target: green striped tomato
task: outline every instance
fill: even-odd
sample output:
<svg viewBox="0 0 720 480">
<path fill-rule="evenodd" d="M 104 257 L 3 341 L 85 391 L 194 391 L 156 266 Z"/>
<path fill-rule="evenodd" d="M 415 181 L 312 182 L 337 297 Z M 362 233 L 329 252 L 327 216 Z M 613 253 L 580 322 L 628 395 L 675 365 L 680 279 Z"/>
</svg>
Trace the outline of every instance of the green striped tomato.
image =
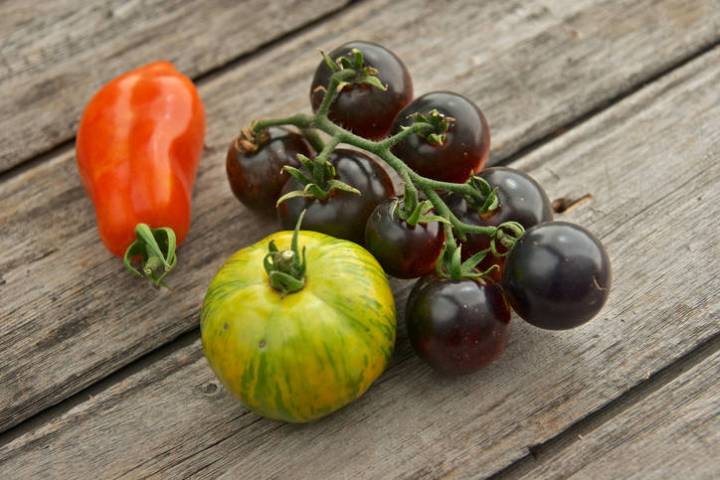
<svg viewBox="0 0 720 480">
<path fill-rule="evenodd" d="M 251 410 L 265 417 L 291 422 L 306 422 L 320 418 L 346 405 L 362 395 L 388 364 L 394 345 L 396 330 L 395 306 L 391 290 L 382 268 L 366 250 L 354 243 L 314 232 L 300 231 L 299 246 L 307 248 L 307 266 L 305 286 L 299 292 L 283 295 L 270 286 L 263 262 L 270 241 L 274 240 L 280 250 L 289 248 L 293 232 L 284 231 L 276 233 L 230 257 L 211 282 L 204 301 L 201 323 L 203 349 L 211 367 L 223 384 Z"/>
</svg>

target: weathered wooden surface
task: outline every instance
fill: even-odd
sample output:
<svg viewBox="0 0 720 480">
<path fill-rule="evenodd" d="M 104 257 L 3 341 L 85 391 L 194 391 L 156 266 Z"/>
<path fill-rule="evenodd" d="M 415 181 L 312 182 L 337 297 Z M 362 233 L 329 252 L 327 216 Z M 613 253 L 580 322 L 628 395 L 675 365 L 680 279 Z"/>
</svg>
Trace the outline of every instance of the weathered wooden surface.
<svg viewBox="0 0 720 480">
<path fill-rule="evenodd" d="M 521 479 L 591 479 L 664 480 L 668 478 L 702 480 L 712 480 L 720 478 L 720 389 L 717 376 L 720 371 L 720 353 L 714 355 L 685 373 L 641 402 L 547 458 L 539 458 L 540 466 L 529 471 Z"/>
<path fill-rule="evenodd" d="M 527 455 L 527 447 L 546 441 L 703 343 L 717 350 L 720 336 L 719 262 L 720 244 L 714 223 L 720 213 L 720 130 L 718 124 L 720 49 L 715 49 L 640 91 L 520 160 L 516 166 L 527 170 L 544 184 L 552 197 L 593 194 L 593 200 L 561 216 L 587 226 L 604 240 L 614 264 L 614 287 L 608 304 L 600 316 L 582 328 L 565 332 L 540 331 L 515 319 L 509 348 L 499 362 L 474 375 L 453 380 L 441 379 L 410 354 L 407 340 L 401 334 L 394 364 L 368 394 L 350 407 L 313 425 L 297 426 L 267 421 L 245 411 L 218 385 L 202 356 L 198 342 L 183 348 L 136 373 L 105 386 L 65 412 L 49 416 L 0 447 L 0 470 L 12 479 L 46 475 L 73 476 L 184 478 L 437 478 L 483 478 Z"/>
<path fill-rule="evenodd" d="M 307 108 L 307 84 L 318 59 L 314 52 L 360 36 L 386 44 L 407 61 L 420 93 L 432 89 L 454 89 L 472 97 L 485 109 L 494 130 L 493 160 L 503 159 L 657 74 L 692 51 L 717 39 L 720 10 L 712 8 L 715 2 L 614 2 L 604 5 L 591 0 L 518 4 L 488 3 L 391 2 L 378 0 L 357 5 L 320 28 L 313 29 L 205 83 L 201 89 L 209 118 L 207 150 L 199 175 L 194 202 L 194 224 L 171 281 L 174 293 L 152 291 L 124 272 L 120 263 L 106 252 L 96 237 L 91 204 L 85 197 L 75 171 L 72 152 L 66 152 L 0 184 L 0 223 L 5 227 L 0 241 L 1 318 L 6 319 L 0 338 L 0 424 L 2 430 L 55 403 L 197 325 L 197 313 L 206 284 L 227 255 L 276 228 L 275 223 L 249 214 L 230 194 L 222 165 L 226 145 L 241 124 L 259 116 L 286 114 Z M 416 42 L 419 31 L 434 41 Z"/>
<path fill-rule="evenodd" d="M 4 91 L 0 101 L 0 172 L 73 137 L 83 105 L 98 87 L 121 72 L 157 59 L 170 59 L 185 73 L 194 76 L 220 66 L 344 5 L 347 0 L 289 0 L 268 2 L 263 0 L 237 2 L 217 0 L 197 2 L 173 0 L 126 1 L 122 0 L 29 2 L 25 0 L 0 2 L 0 87 Z"/>
</svg>

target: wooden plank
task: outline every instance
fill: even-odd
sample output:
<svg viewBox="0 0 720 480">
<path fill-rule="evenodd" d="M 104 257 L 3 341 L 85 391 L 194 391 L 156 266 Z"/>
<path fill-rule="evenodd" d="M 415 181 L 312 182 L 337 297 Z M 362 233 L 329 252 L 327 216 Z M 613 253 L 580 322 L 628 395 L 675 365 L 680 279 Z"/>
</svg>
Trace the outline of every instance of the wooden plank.
<svg viewBox="0 0 720 480">
<path fill-rule="evenodd" d="M 276 227 L 274 222 L 254 216 L 237 204 L 227 187 L 223 166 L 225 146 L 241 124 L 260 116 L 286 114 L 307 108 L 307 84 L 318 60 L 313 51 L 334 46 L 349 38 L 362 37 L 384 43 L 407 60 L 419 92 L 452 87 L 478 101 L 485 108 L 494 130 L 493 159 L 504 158 L 629 88 L 676 60 L 705 35 L 720 11 L 703 2 L 680 8 L 682 1 L 597 3 L 593 0 L 518 4 L 491 2 L 478 7 L 476 2 L 429 3 L 376 0 L 350 9 L 329 24 L 306 33 L 205 84 L 201 89 L 209 115 L 208 147 L 199 175 L 194 203 L 194 225 L 180 253 L 180 264 L 172 276 L 173 293 L 152 291 L 127 274 L 97 240 L 90 202 L 84 197 L 70 151 L 0 184 L 0 224 L 4 226 L 0 242 L 0 301 L 0 318 L 6 319 L 0 338 L 0 409 L 0 431 L 96 381 L 148 351 L 197 326 L 198 307 L 212 274 L 231 252 L 258 239 Z M 416 42 L 419 30 L 430 38 L 443 38 L 442 49 L 434 42 Z M 682 21 L 698 28 L 678 30 Z M 573 57 L 576 61 L 565 63 L 558 60 Z"/>
<path fill-rule="evenodd" d="M 528 471 L 521 479 L 622 479 L 662 480 L 672 478 L 704 479 L 708 480 L 720 478 L 720 389 L 717 381 L 720 370 L 720 352 L 715 354 L 679 377 L 641 402 L 591 432 L 572 442 L 569 448 L 564 448 L 556 454 L 542 459 L 542 466 Z"/>
<path fill-rule="evenodd" d="M 606 244 L 614 265 L 614 288 L 602 314 L 584 327 L 565 332 L 542 331 L 514 319 L 510 344 L 501 361 L 474 375 L 451 380 L 440 378 L 413 356 L 401 328 L 395 360 L 388 372 L 357 403 L 315 424 L 300 426 L 267 421 L 247 412 L 218 385 L 202 356 L 198 341 L 92 395 L 89 399 L 16 435 L 0 448 L 0 470 L 9 478 L 31 478 L 44 472 L 73 477 L 92 475 L 119 478 L 155 477 L 296 478 L 483 478 L 528 454 L 527 446 L 545 442 L 667 365 L 720 334 L 720 277 L 720 240 L 715 233 L 720 207 L 720 129 L 718 125 L 720 47 L 692 62 L 544 146 L 516 164 L 543 182 L 552 197 L 592 194 L 594 199 L 559 217 L 579 222 L 596 232 Z"/>
<path fill-rule="evenodd" d="M 346 0 L 319 0 L 311 2 L 296 0 L 269 2 L 262 0 L 235 2 L 216 0 L 199 3 L 180 0 L 121 1 L 107 0 L 88 1 L 66 0 L 47 2 L 15 1 L 0 2 L 0 87 L 4 91 L 0 105 L 0 172 L 73 137 L 83 105 L 100 85 L 127 69 L 161 58 L 173 60 L 184 73 L 194 76 L 220 66 L 320 17 L 343 6 Z"/>
</svg>

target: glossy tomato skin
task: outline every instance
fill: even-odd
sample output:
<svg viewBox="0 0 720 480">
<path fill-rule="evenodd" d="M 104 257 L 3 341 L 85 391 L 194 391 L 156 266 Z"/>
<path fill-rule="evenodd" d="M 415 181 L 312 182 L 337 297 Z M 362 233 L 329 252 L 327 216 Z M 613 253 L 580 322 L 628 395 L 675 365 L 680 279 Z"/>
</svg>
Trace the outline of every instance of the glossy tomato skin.
<svg viewBox="0 0 720 480">
<path fill-rule="evenodd" d="M 362 51 L 366 65 L 376 68 L 379 72 L 378 77 L 387 88 L 386 92 L 368 85 L 348 85 L 341 92 L 329 110 L 329 117 L 332 121 L 361 136 L 372 139 L 383 138 L 389 131 L 396 114 L 412 100 L 413 94 L 412 80 L 407 69 L 403 63 L 395 54 L 381 46 L 370 42 L 353 41 L 334 50 L 328 55 L 333 59 L 348 55 L 355 48 Z M 320 62 L 317 68 L 311 85 L 310 98 L 313 111 L 317 111 L 324 97 L 324 89 L 328 84 L 332 72 L 324 62 Z"/>
<path fill-rule="evenodd" d="M 509 301 L 520 317 L 537 327 L 554 330 L 570 329 L 586 323 L 599 312 L 607 300 L 611 283 L 611 273 L 610 262 L 604 247 L 596 237 L 580 226 L 565 222 L 549 222 L 532 227 L 519 239 L 506 259 L 502 282 Z"/>
<path fill-rule="evenodd" d="M 482 284 L 470 279 L 460 280 L 441 279 L 435 276 L 428 276 L 418 280 L 409 297 L 406 313 L 407 332 L 413 348 L 418 355 L 434 368 L 443 373 L 453 375 L 472 373 L 498 358 L 505 348 L 510 320 L 510 311 L 499 285 L 492 283 Z"/>
<path fill-rule="evenodd" d="M 393 153 L 419 174 L 433 179 L 458 183 L 464 182 L 474 173 L 480 171 L 488 159 L 490 143 L 490 129 L 483 113 L 472 101 L 461 95 L 450 92 L 431 92 L 416 99 L 398 114 L 393 124 L 391 134 L 397 134 L 403 126 L 411 125 L 413 113 L 426 114 L 434 110 L 454 119 L 449 128 L 446 140 L 442 145 L 433 145 L 423 137 L 414 134 L 392 148 Z"/>
<path fill-rule="evenodd" d="M 330 156 L 331 163 L 335 166 L 338 179 L 360 190 L 362 195 L 336 190 L 325 200 L 301 198 L 293 198 L 280 204 L 278 208 L 278 215 L 284 228 L 292 229 L 303 210 L 307 209 L 303 222 L 303 228 L 328 234 L 335 237 L 350 240 L 362 245 L 366 221 L 378 204 L 394 195 L 392 180 L 382 166 L 375 160 L 362 152 L 346 149 L 337 149 Z M 303 186 L 295 179 L 291 177 L 284 187 L 281 194 L 296 190 L 302 190 Z"/>
<path fill-rule="evenodd" d="M 201 322 L 202 343 L 205 355 L 212 369 L 228 390 L 253 411 L 265 417 L 290 422 L 308 422 L 329 414 L 361 396 L 386 367 L 393 351 L 396 331 L 395 307 L 392 292 L 382 268 L 368 252 L 358 245 L 314 232 L 300 231 L 299 247 L 306 247 L 307 267 L 305 287 L 298 292 L 282 295 L 270 286 L 262 265 L 269 243 L 273 239 L 281 250 L 289 248 L 293 232 L 284 231 L 276 233 L 230 257 L 211 282 L 204 300 Z"/>
<path fill-rule="evenodd" d="M 139 223 L 145 223 L 154 228 L 169 227 L 175 232 L 178 246 L 183 242 L 190 227 L 192 190 L 203 149 L 205 126 L 204 108 L 194 83 L 168 62 L 158 61 L 136 68 L 113 79 L 102 87 L 87 104 L 80 121 L 76 141 L 76 156 L 78 169 L 86 191 L 94 203 L 99 235 L 108 250 L 121 258 L 127 248 L 136 239 L 135 228 Z"/>
<path fill-rule="evenodd" d="M 410 226 L 398 216 L 397 210 L 402 207 L 402 203 L 397 199 L 389 199 L 377 206 L 368 220 L 365 231 L 365 246 L 381 264 L 387 273 L 397 278 L 414 278 L 426 275 L 434 271 L 436 261 L 440 254 L 444 243 L 444 230 L 439 222 L 420 223 L 414 226 Z"/>
<path fill-rule="evenodd" d="M 229 147 L 226 158 L 226 171 L 231 188 L 235 196 L 245 205 L 250 208 L 267 212 L 274 211 L 276 202 L 284 185 L 290 176 L 281 169 L 287 165 L 299 168 L 300 164 L 297 158 L 298 153 L 310 157 L 314 156 L 313 149 L 301 134 L 277 127 L 271 127 L 266 132 L 266 138 L 264 135 L 257 151 L 251 153 L 247 152 L 235 141 Z"/>
<path fill-rule="evenodd" d="M 515 221 L 527 229 L 541 223 L 553 220 L 553 212 L 550 201 L 542 187 L 531 177 L 522 171 L 505 167 L 493 167 L 484 170 L 477 174 L 488 182 L 491 187 L 497 189 L 499 207 L 491 212 L 481 215 L 462 195 L 450 194 L 445 197 L 446 202 L 453 213 L 464 223 L 481 226 L 497 226 L 504 222 Z M 467 258 L 491 245 L 488 235 L 471 235 L 462 243 L 462 250 L 463 258 Z M 489 255 L 479 266 L 480 270 L 485 270 L 496 264 L 502 267 L 503 263 L 502 257 L 496 257 Z M 501 277 L 501 271 L 495 271 L 494 277 L 498 282 Z M 496 246 L 502 250 L 502 246 Z"/>
</svg>

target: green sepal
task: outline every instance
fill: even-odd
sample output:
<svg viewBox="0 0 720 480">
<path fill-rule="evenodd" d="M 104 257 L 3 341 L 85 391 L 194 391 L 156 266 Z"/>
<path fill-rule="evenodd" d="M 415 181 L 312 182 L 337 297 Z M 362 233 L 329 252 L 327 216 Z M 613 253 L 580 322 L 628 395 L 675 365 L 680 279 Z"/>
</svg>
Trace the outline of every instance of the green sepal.
<svg viewBox="0 0 720 480">
<path fill-rule="evenodd" d="M 308 192 L 304 190 L 296 190 L 287 193 L 281 196 L 276 202 L 276 207 L 284 202 L 293 198 L 303 197 L 304 198 L 316 198 L 313 194 Z"/>
<path fill-rule="evenodd" d="M 361 195 L 361 191 L 354 187 L 346 183 L 336 179 L 332 179 L 327 182 L 328 188 L 328 192 L 331 192 L 335 190 L 339 190 L 354 194 Z"/>
<path fill-rule="evenodd" d="M 467 181 L 473 189 L 479 192 L 479 196 L 484 199 L 482 203 L 479 203 L 477 198 L 471 197 L 466 197 L 467 199 L 476 211 L 481 214 L 493 211 L 499 207 L 499 199 L 497 195 L 497 188 L 493 188 L 485 179 L 479 176 L 473 176 Z"/>
<path fill-rule="evenodd" d="M 388 87 L 386 84 L 383 84 L 379 77 L 372 75 L 365 75 L 358 78 L 354 83 L 362 84 L 366 84 L 376 88 L 382 91 L 386 91 Z"/>
<path fill-rule="evenodd" d="M 123 259 L 124 266 L 132 273 L 138 276 L 147 278 L 156 287 L 162 286 L 167 288 L 164 279 L 177 263 L 176 248 L 176 237 L 174 231 L 169 227 L 151 228 L 146 224 L 140 223 L 135 227 L 136 239 L 126 250 Z M 133 262 L 139 258 L 137 266 Z"/>
<path fill-rule="evenodd" d="M 425 133 L 417 134 L 424 138 L 429 144 L 438 146 L 444 144 L 447 138 L 447 133 L 455 119 L 443 114 L 436 109 L 434 109 L 426 113 L 420 113 L 418 112 L 410 115 L 414 123 L 424 123 L 429 125 L 430 129 Z"/>
<path fill-rule="evenodd" d="M 287 165 L 283 166 L 282 170 L 286 172 L 300 182 L 304 184 L 311 183 L 312 179 L 308 176 L 301 170 L 295 167 Z"/>
<path fill-rule="evenodd" d="M 333 73 L 342 70 L 351 70 L 356 73 L 350 78 L 339 82 L 336 89 L 339 93 L 347 86 L 353 84 L 366 84 L 379 89 L 383 91 L 387 91 L 387 85 L 383 84 L 377 75 L 379 74 L 378 69 L 365 64 L 363 53 L 358 49 L 352 49 L 349 54 L 339 57 L 334 61 L 323 53 L 324 60 Z"/>
<path fill-rule="evenodd" d="M 323 61 L 326 65 L 333 73 L 338 71 L 341 69 L 339 65 L 330 57 L 323 51 L 320 51 Z"/>
</svg>

